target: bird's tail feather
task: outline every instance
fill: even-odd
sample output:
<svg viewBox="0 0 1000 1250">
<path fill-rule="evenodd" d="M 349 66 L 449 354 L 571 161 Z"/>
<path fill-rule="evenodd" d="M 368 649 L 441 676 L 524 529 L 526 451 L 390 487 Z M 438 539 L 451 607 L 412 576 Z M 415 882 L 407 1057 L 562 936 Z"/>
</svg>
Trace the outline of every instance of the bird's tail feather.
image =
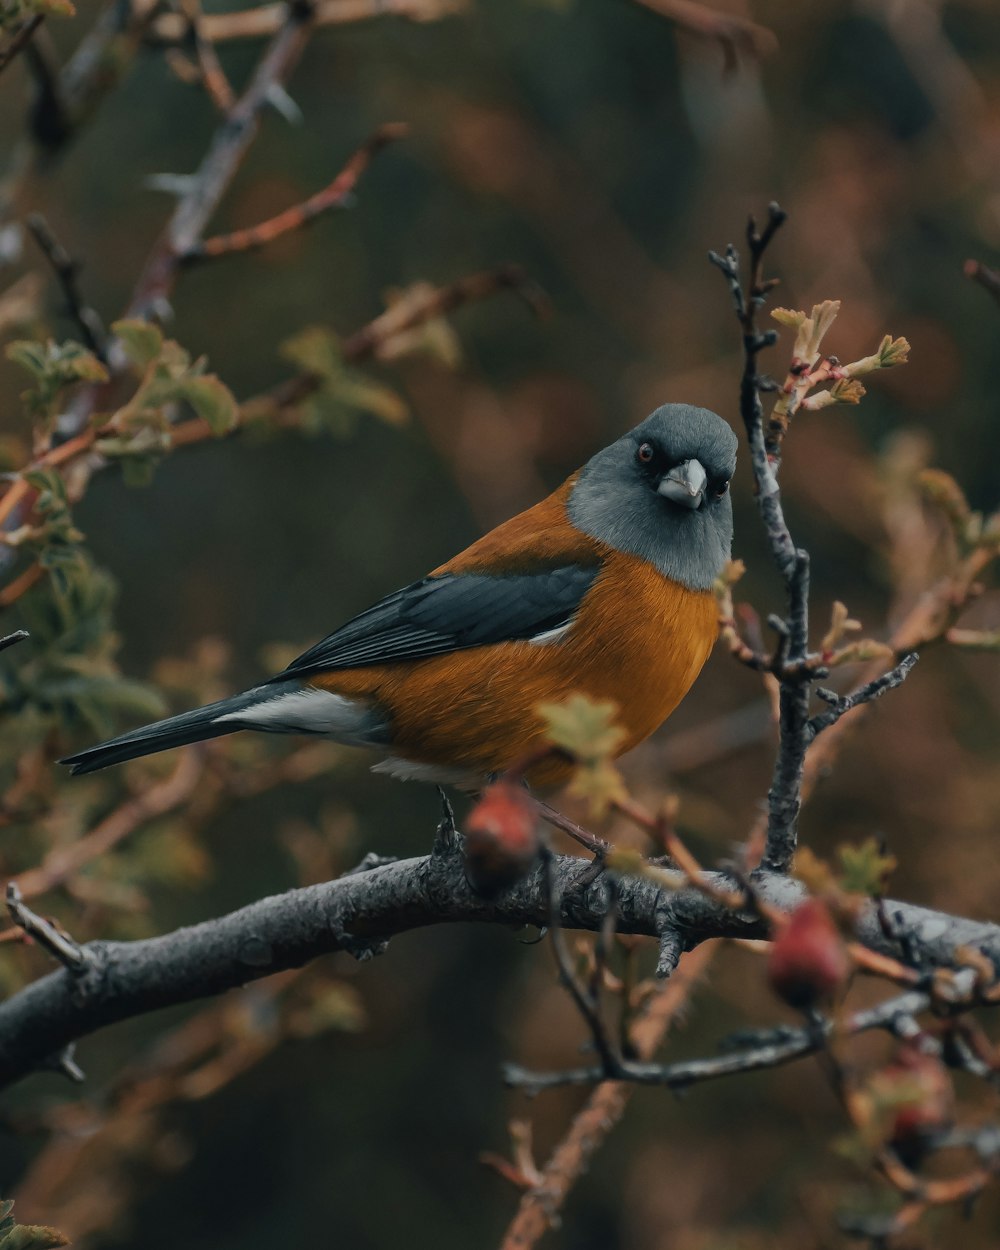
<svg viewBox="0 0 1000 1250">
<path fill-rule="evenodd" d="M 228 734 L 247 726 L 231 721 L 216 724 L 218 718 L 247 708 L 262 700 L 263 691 L 255 689 L 139 728 L 60 760 L 62 764 L 69 766 L 74 775 L 87 773 L 134 758 Z"/>
</svg>

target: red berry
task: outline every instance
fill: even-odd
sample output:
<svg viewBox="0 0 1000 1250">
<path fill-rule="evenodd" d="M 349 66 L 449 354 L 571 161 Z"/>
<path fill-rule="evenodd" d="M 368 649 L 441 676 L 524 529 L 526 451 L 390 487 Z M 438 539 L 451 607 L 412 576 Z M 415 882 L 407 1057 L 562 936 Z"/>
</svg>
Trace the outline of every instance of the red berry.
<svg viewBox="0 0 1000 1250">
<path fill-rule="evenodd" d="M 773 989 L 789 1004 L 797 1008 L 808 1008 L 833 998 L 846 981 L 850 966 L 846 946 L 826 904 L 820 898 L 808 898 L 795 909 L 772 943 L 768 965 L 768 976 Z"/>
<path fill-rule="evenodd" d="M 946 1067 L 936 1055 L 925 1053 L 915 1041 L 901 1044 L 894 1061 L 878 1074 L 875 1084 L 892 1108 L 888 1140 L 904 1159 L 917 1160 L 931 1137 L 945 1129 L 951 1124 L 954 1112 L 954 1091 L 951 1077 Z"/>
<path fill-rule="evenodd" d="M 483 894 L 493 894 L 511 885 L 529 872 L 537 858 L 539 847 L 538 817 L 536 808 L 522 786 L 502 780 L 488 787 L 469 814 L 464 824 L 466 869 L 469 882 Z"/>
</svg>

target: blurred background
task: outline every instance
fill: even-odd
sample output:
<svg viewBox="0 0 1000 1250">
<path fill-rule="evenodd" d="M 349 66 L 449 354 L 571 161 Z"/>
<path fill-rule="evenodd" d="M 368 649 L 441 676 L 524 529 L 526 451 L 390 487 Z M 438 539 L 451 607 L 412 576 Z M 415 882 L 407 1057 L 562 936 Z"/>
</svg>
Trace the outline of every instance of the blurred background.
<svg viewBox="0 0 1000 1250">
<path fill-rule="evenodd" d="M 464 12 L 421 23 L 390 15 L 318 30 L 289 86 L 301 124 L 270 112 L 210 231 L 258 222 L 322 187 L 377 124 L 405 120 L 411 135 L 377 157 L 349 211 L 331 214 L 255 253 L 225 257 L 180 275 L 169 332 L 246 399 L 289 375 L 279 345 L 309 325 L 348 335 L 382 311 L 386 291 L 516 262 L 547 292 L 553 315 L 540 321 L 510 292 L 460 309 L 450 319 L 461 359 L 413 358 L 365 369 L 406 403 L 405 425 L 361 413 L 315 435 L 241 436 L 170 455 L 147 487 L 131 489 L 114 470 L 98 475 L 74 512 L 94 561 L 116 580 L 120 671 L 164 690 L 172 704 L 243 685 L 540 496 L 606 442 L 667 400 L 710 406 L 735 424 L 740 348 L 728 294 L 705 253 L 741 239 L 746 217 L 777 198 L 791 216 L 771 256 L 787 308 L 840 298 L 844 308 L 825 345 L 845 361 L 873 352 L 885 332 L 910 339 L 911 364 L 874 377 L 862 405 L 800 416 L 788 441 L 782 477 L 793 533 L 812 552 L 817 630 L 838 597 L 879 638 L 903 608 L 887 554 L 886 483 L 902 457 L 954 473 L 976 509 L 998 506 L 1000 308 L 962 273 L 966 259 L 1000 260 L 1000 13 L 992 0 L 715 3 L 766 28 L 734 53 L 629 0 L 478 0 Z M 554 978 L 549 951 L 505 930 L 467 927 L 407 934 L 372 964 L 332 958 L 284 991 L 267 981 L 204 1011 L 171 1012 L 116 1026 L 79 1047 L 88 1082 L 79 1092 L 54 1075 L 34 1077 L 11 1094 L 0 1144 L 0 1185 L 22 1219 L 54 1224 L 89 1248 L 253 1250 L 277 1244 L 453 1249 L 497 1245 L 518 1195 L 477 1156 L 507 1149 L 507 1120 L 530 1114 L 541 1159 L 583 1095 L 554 1092 L 530 1104 L 502 1088 L 502 1060 L 555 1067 L 576 1062 L 583 1030 Z M 580 1250 L 725 1250 L 844 1245 L 832 1213 L 863 1179 L 832 1145 L 844 1125 L 827 1087 L 810 1064 L 672 1095 L 641 1090 L 572 1196 L 550 1244 Z M 144 824 L 91 873 L 90 895 L 57 890 L 46 903 L 77 936 L 128 936 L 171 930 L 354 863 L 367 851 L 410 856 L 428 850 L 437 814 L 434 792 L 372 776 L 363 755 L 332 750 L 300 778 L 202 803 L 210 819 L 175 812 Z M 896 895 L 978 917 L 997 917 L 1000 673 L 997 658 L 939 647 L 865 722 L 805 812 L 802 835 L 818 853 L 882 832 L 899 860 Z M 121 312 L 172 203 L 146 179 L 195 170 L 219 121 L 203 90 L 179 80 L 159 50 L 143 49 L 67 146 L 17 174 L 8 220 L 39 209 L 82 267 L 85 296 L 109 322 Z M 767 787 L 774 742 L 760 681 L 719 649 L 671 725 L 623 763 L 638 796 L 680 795 L 680 827 L 703 860 L 721 859 L 748 833 Z M 728 1030 L 783 1019 L 750 952 L 720 951 L 664 1054 L 707 1054 Z M 736 594 L 764 615 L 782 604 L 758 529 L 744 458 L 735 484 L 736 554 L 749 566 Z M 34 272 L 46 282 L 34 332 L 73 336 L 39 254 L 9 232 L 0 289 Z M 0 78 L 0 155 L 16 162 L 34 87 L 23 56 Z M 12 464 L 28 450 L 22 371 L 0 362 L 0 440 Z M 968 1226 L 948 1214 L 911 1244 L 992 1246 L 1000 1204 L 991 1196 Z M 61 838 L 73 838 L 125 793 L 119 777 L 62 812 Z M 84 0 L 75 19 L 46 22 L 56 60 L 67 57 L 99 12 Z M 12 825 L 0 830 L 6 869 L 31 867 L 46 849 Z M 237 88 L 254 67 L 260 41 L 220 43 L 222 64 Z M 195 1079 L 153 1093 L 143 1077 L 182 1063 L 186 1045 L 200 1055 Z M 44 958 L 8 952 L 7 988 L 45 969 Z M 1000 604 L 987 593 L 966 616 L 976 628 L 1000 626 Z M 765 366 L 782 377 L 791 345 L 787 331 Z M 177 762 L 168 758 L 134 777 L 164 779 Z"/>
</svg>

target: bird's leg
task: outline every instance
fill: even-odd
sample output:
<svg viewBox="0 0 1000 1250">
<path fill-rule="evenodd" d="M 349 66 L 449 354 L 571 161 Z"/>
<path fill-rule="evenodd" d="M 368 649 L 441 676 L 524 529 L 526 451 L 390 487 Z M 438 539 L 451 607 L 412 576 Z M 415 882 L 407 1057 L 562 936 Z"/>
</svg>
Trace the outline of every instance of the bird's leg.
<svg viewBox="0 0 1000 1250">
<path fill-rule="evenodd" d="M 453 808 L 444 788 L 439 785 L 436 788 L 440 800 L 442 813 L 440 822 L 437 827 L 431 852 L 432 856 L 443 857 L 457 853 L 460 848 L 460 841 Z"/>
</svg>

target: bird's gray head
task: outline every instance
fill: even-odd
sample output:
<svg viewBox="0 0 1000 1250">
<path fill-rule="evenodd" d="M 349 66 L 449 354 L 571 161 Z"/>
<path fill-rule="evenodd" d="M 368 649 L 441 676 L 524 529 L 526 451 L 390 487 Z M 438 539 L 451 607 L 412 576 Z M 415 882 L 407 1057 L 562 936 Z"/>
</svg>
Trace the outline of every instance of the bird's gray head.
<svg viewBox="0 0 1000 1250">
<path fill-rule="evenodd" d="M 666 576 L 694 590 L 708 590 L 731 555 L 732 515 L 729 485 L 736 463 L 737 439 L 730 426 L 712 411 L 681 404 L 666 404 L 654 411 L 644 422 L 592 457 L 581 471 L 568 500 L 568 516 L 576 528 L 611 547 L 646 559 Z"/>
</svg>

